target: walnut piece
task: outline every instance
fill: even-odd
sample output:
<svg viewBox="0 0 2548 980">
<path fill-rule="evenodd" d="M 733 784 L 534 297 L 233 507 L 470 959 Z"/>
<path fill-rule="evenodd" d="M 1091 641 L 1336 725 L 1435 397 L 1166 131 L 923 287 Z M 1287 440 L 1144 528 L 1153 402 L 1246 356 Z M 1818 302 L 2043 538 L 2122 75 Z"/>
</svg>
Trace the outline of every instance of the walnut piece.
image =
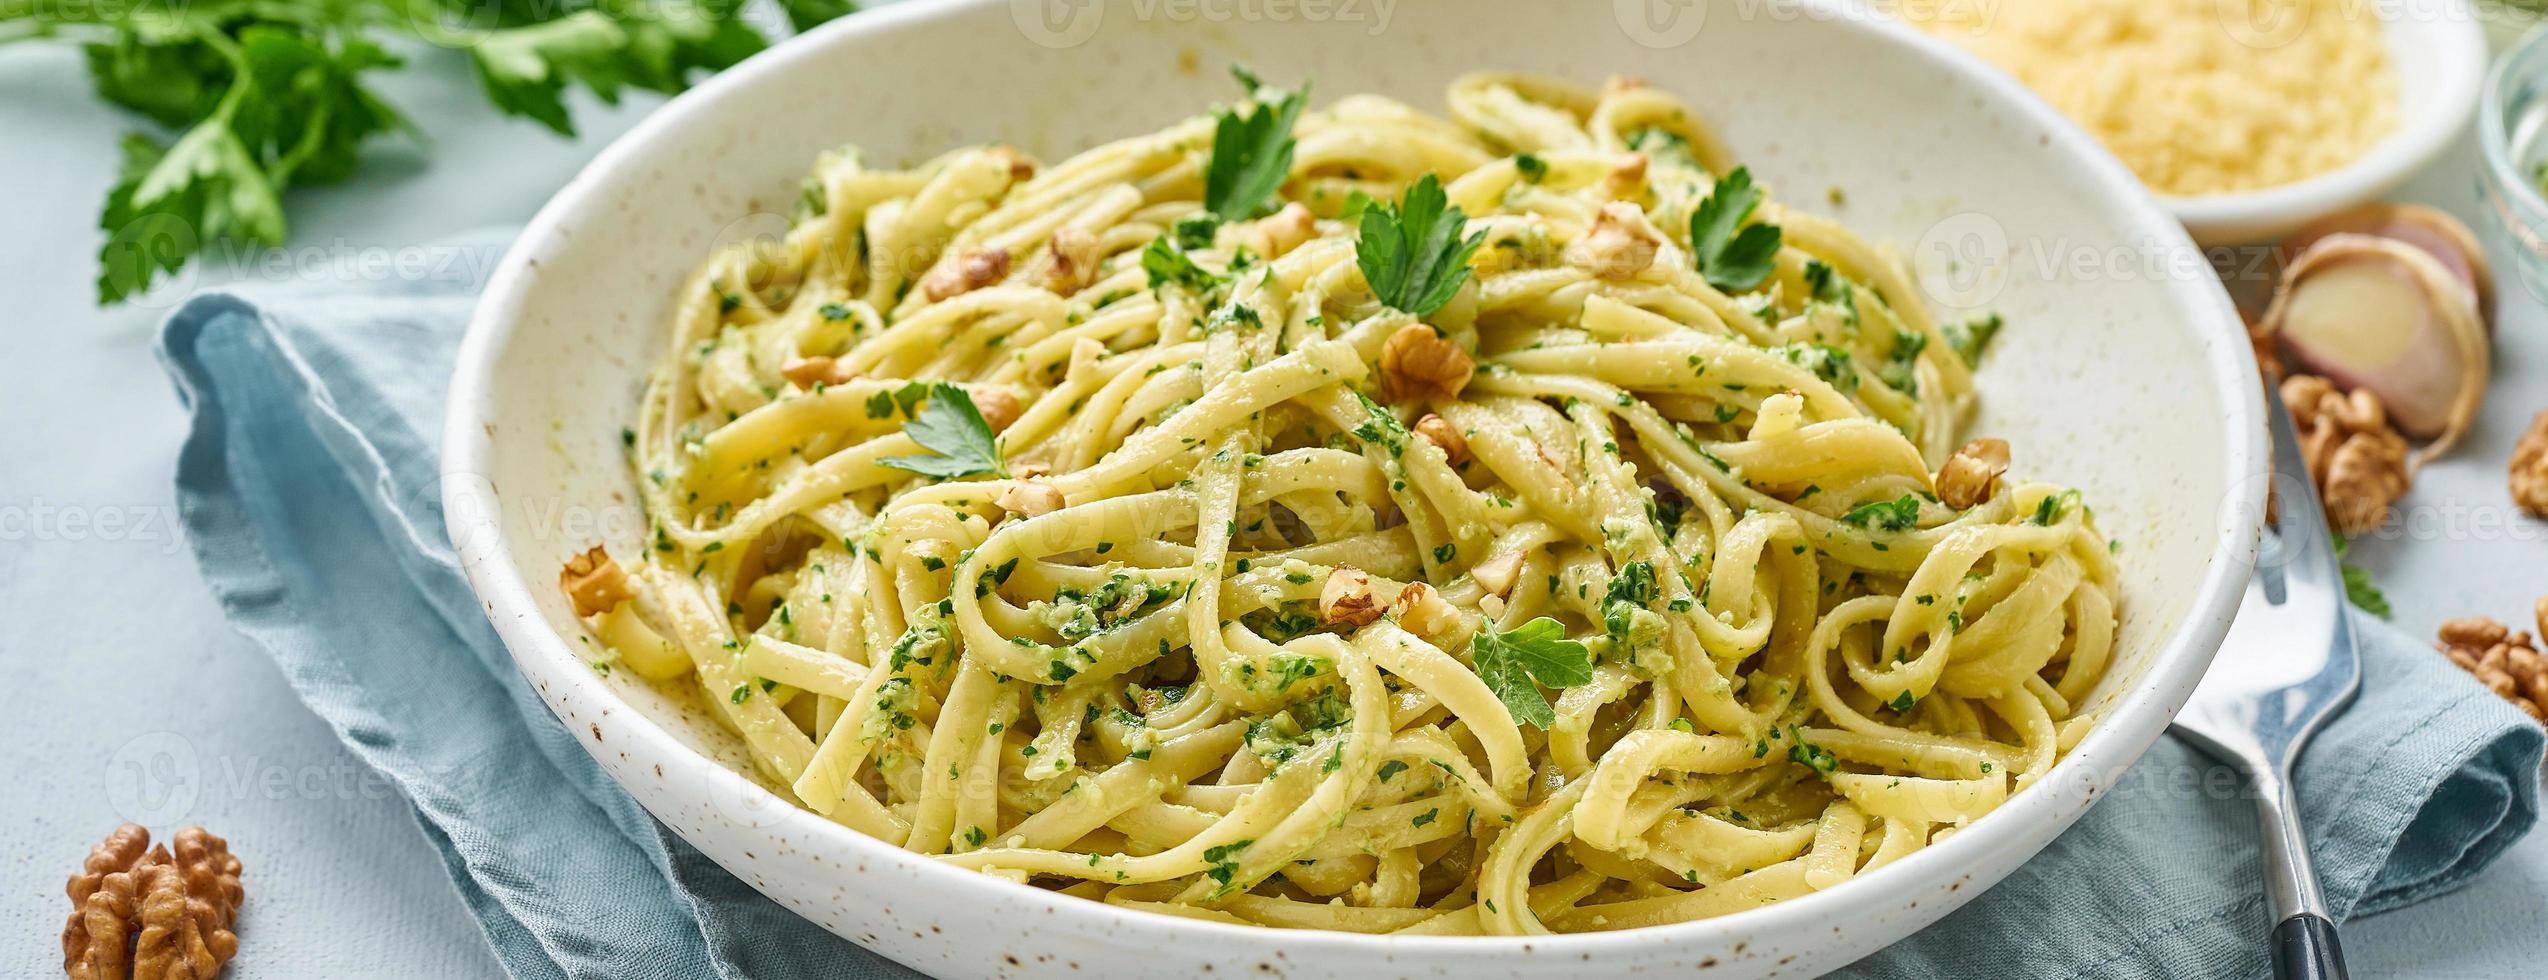
<svg viewBox="0 0 2548 980">
<path fill-rule="evenodd" d="M 2535 416 L 2515 447 L 2509 465 L 2509 490 L 2516 503 L 2524 510 L 2536 516 L 2548 518 L 2548 410 L 2543 410 Z"/>
<path fill-rule="evenodd" d="M 1035 161 L 1011 146 L 1001 145 L 991 149 L 994 158 L 1005 163 L 1011 182 L 1023 182 L 1032 178 L 1038 172 Z"/>
<path fill-rule="evenodd" d="M 1474 364 L 1467 352 L 1430 326 L 1420 323 L 1409 323 L 1390 335 L 1384 343 L 1380 357 L 1385 393 L 1393 400 L 1426 396 L 1453 398 L 1468 383 L 1474 372 Z"/>
<path fill-rule="evenodd" d="M 2447 621 L 2439 628 L 2436 649 L 2497 694 L 2535 720 L 2548 720 L 2548 657 L 2539 650 L 2531 633 L 2518 631 L 2487 617 L 2468 617 Z M 2548 633 L 2548 598 L 2539 599 L 2534 608 L 2535 624 Z"/>
<path fill-rule="evenodd" d="M 138 889 L 131 872 L 145 858 L 149 843 L 148 830 L 129 822 L 115 829 L 91 851 L 80 872 L 70 878 L 66 889 L 73 906 L 62 937 L 66 974 L 73 980 L 121 980 L 130 974 L 127 965 L 132 918 Z"/>
<path fill-rule="evenodd" d="M 2406 440 L 2391 426 L 2379 398 L 2367 390 L 2340 393 L 2325 377 L 2293 374 L 2283 382 L 2280 393 L 2296 424 L 2302 453 L 2318 486 L 2330 521 L 2342 534 L 2355 535 L 2377 528 L 2387 519 L 2389 506 L 2410 488 Z"/>
<path fill-rule="evenodd" d="M 1467 447 L 1464 438 L 1451 423 L 1435 414 L 1428 413 L 1418 420 L 1412 430 L 1417 436 L 1443 450 L 1450 465 L 1457 467 L 1468 459 Z"/>
<path fill-rule="evenodd" d="M 1065 502 L 1061 491 L 1047 483 L 1034 480 L 1019 480 L 1013 482 L 996 497 L 994 503 L 1002 509 L 1031 519 L 1062 509 Z"/>
<path fill-rule="evenodd" d="M 136 915 L 138 927 L 131 959 L 133 980 L 207 980 L 218 975 L 224 960 L 236 951 L 236 938 L 225 930 L 209 935 L 191 909 L 184 873 L 166 859 L 165 851 L 154 851 L 154 861 L 133 873 L 141 892 Z"/>
<path fill-rule="evenodd" d="M 1458 611 L 1430 585 L 1423 582 L 1406 584 L 1390 608 L 1400 626 L 1415 634 L 1432 639 L 1447 633 L 1459 623 Z"/>
<path fill-rule="evenodd" d="M 2010 447 L 2006 441 L 1996 438 L 1978 438 L 1970 441 L 1950 456 L 1941 466 L 1935 479 L 1936 490 L 1941 503 L 1959 510 L 1971 508 L 1991 498 L 2000 477 L 2010 465 Z"/>
<path fill-rule="evenodd" d="M 1621 156 L 1603 176 L 1601 187 L 1603 195 L 1615 201 L 1632 202 L 1643 198 L 1647 188 L 1648 157 L 1642 153 L 1633 152 Z"/>
<path fill-rule="evenodd" d="M 1599 278 L 1616 280 L 1630 278 L 1652 265 L 1664 238 L 1637 205 L 1621 200 L 1603 205 L 1595 221 L 1583 236 L 1568 245 L 1563 252 L 1564 261 Z"/>
<path fill-rule="evenodd" d="M 858 375 L 829 356 L 791 357 L 782 364 L 781 374 L 785 379 L 809 391 L 821 385 L 840 385 L 856 379 Z"/>
<path fill-rule="evenodd" d="M 1521 551 L 1510 551 L 1493 556 L 1470 569 L 1472 576 L 1488 594 L 1500 598 L 1509 596 L 1517 581 L 1526 555 Z"/>
<path fill-rule="evenodd" d="M 1365 572 L 1349 567 L 1340 566 L 1332 570 L 1322 587 L 1320 599 L 1321 620 L 1327 625 L 1365 626 L 1379 619 L 1384 610 L 1371 579 Z"/>
<path fill-rule="evenodd" d="M 570 560 L 560 570 L 560 588 L 568 595 L 578 618 L 607 613 L 632 596 L 625 571 L 610 558 L 602 546 L 597 545 Z"/>
<path fill-rule="evenodd" d="M 1315 216 L 1300 202 L 1290 202 L 1273 214 L 1249 224 L 1241 230 L 1241 242 L 1260 257 L 1268 259 L 1280 258 L 1316 237 Z"/>
<path fill-rule="evenodd" d="M 189 913 L 195 917 L 208 943 L 225 960 L 235 953 L 236 939 L 230 930 L 244 897 L 240 878 L 242 863 L 229 851 L 226 840 L 198 826 L 181 829 L 171 841 L 175 867 L 184 877 Z"/>
<path fill-rule="evenodd" d="M 1058 295 L 1068 296 L 1084 289 L 1093 282 L 1102 258 L 1101 243 L 1093 233 L 1075 226 L 1064 226 L 1055 230 L 1049 241 L 1037 279 L 1039 285 Z"/>
<path fill-rule="evenodd" d="M 967 250 L 950 263 L 943 262 L 922 279 L 921 287 L 926 298 L 933 302 L 941 301 L 998 283 L 1008 275 L 1011 256 L 1002 248 L 976 248 Z"/>
<path fill-rule="evenodd" d="M 990 429 L 995 433 L 1004 431 L 1022 415 L 1022 403 L 1015 393 L 1004 388 L 986 386 L 968 387 L 966 393 Z"/>
</svg>

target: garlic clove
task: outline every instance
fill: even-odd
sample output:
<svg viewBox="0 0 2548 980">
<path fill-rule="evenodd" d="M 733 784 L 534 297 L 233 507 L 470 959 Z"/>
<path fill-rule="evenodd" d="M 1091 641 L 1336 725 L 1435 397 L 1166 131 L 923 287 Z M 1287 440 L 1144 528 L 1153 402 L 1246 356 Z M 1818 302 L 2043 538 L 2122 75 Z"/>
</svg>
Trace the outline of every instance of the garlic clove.
<svg viewBox="0 0 2548 980">
<path fill-rule="evenodd" d="M 2397 240 L 2426 252 L 2473 292 L 2481 321 L 2491 335 L 2494 288 L 2491 266 L 2475 234 L 2453 215 L 2425 205 L 2372 202 L 2320 219 L 2292 234 L 2283 244 L 2282 253 L 2287 261 L 2329 235 L 2347 233 L 2372 235 Z"/>
<path fill-rule="evenodd" d="M 2324 236 L 2299 253 L 2284 271 L 2283 285 L 2262 322 L 2309 372 L 2321 374 L 2344 390 L 2367 389 L 2378 396 L 2401 432 L 2432 441 L 2417 464 L 2446 452 L 2466 428 L 2484 394 L 2490 357 L 2473 290 L 2424 249 L 2392 238 L 2341 232 Z"/>
</svg>

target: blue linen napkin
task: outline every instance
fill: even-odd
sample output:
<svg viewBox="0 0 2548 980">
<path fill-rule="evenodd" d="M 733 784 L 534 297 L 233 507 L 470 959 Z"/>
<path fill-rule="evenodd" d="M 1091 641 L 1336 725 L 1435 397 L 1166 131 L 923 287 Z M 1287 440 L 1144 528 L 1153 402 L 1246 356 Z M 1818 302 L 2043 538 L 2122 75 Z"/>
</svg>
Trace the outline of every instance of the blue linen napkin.
<svg viewBox="0 0 2548 980">
<path fill-rule="evenodd" d="M 614 786 L 523 681 L 478 607 L 445 539 L 435 461 L 441 402 L 457 343 L 480 282 L 457 272 L 422 279 L 199 296 L 164 325 L 160 353 L 193 417 L 175 476 L 183 521 L 202 573 L 234 625 L 273 656 L 300 696 L 359 756 L 397 782 L 501 963 L 517 978 L 748 977 L 909 977 L 909 970 L 851 945 L 759 895 L 665 829 Z M 2164 739 L 2042 856 L 1940 923 L 1841 972 L 1849 977 L 2262 977 L 2265 921 L 2250 803 L 2181 743 Z M 2411 637 L 2364 619 L 2362 696 L 2306 752 L 2296 778 L 2326 896 L 2340 919 L 2404 906 L 2463 885 L 2530 829 L 2537 816 L 2542 731 Z M 437 247 L 493 255 L 506 233 L 490 231 Z"/>
</svg>

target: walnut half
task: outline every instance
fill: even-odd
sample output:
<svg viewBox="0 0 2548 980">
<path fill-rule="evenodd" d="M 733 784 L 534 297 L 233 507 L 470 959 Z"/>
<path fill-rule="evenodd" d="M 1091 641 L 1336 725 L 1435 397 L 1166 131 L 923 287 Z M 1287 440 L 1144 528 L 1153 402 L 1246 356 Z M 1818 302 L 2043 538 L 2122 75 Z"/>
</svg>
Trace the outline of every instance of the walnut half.
<svg viewBox="0 0 2548 980">
<path fill-rule="evenodd" d="M 1474 363 L 1466 351 L 1430 326 L 1422 323 L 1409 323 L 1391 334 L 1384 343 L 1380 356 L 1385 392 L 1392 400 L 1429 396 L 1444 398 L 1455 398 L 1474 374 Z"/>
<path fill-rule="evenodd" d="M 1970 441 L 1948 458 L 1941 466 L 1934 482 L 1940 502 L 1959 510 L 1971 508 L 1991 498 L 2000 477 L 2010 465 L 2010 447 L 2006 441 L 1998 438 L 1978 438 Z"/>
<path fill-rule="evenodd" d="M 1322 587 L 1320 599 L 1321 620 L 1326 624 L 1360 627 L 1380 619 L 1384 606 L 1369 575 L 1357 569 L 1341 566 L 1332 570 Z"/>
<path fill-rule="evenodd" d="M 2327 378 L 2295 374 L 2284 381 L 2279 392 L 2298 429 L 2301 451 L 2318 486 L 2330 521 L 2342 534 L 2355 535 L 2377 528 L 2387 520 L 2390 505 L 2410 488 L 2406 441 L 2390 424 L 2380 398 L 2368 391 L 2339 392 Z"/>
<path fill-rule="evenodd" d="M 1010 270 L 1011 258 L 1006 250 L 998 248 L 978 248 L 965 251 L 950 262 L 943 262 L 922 279 L 920 287 L 927 299 L 933 302 L 941 301 L 995 284 L 1005 278 Z"/>
<path fill-rule="evenodd" d="M 2528 428 L 2518 440 L 2509 464 L 2509 490 L 2516 503 L 2524 510 L 2536 516 L 2548 519 L 2548 410 L 2543 410 L 2534 417 Z"/>
<path fill-rule="evenodd" d="M 1562 254 L 1565 262 L 1598 278 L 1615 280 L 1633 277 L 1653 264 L 1664 238 L 1635 203 L 1615 201 L 1602 206 L 1596 219 L 1584 235 L 1568 245 Z"/>
</svg>

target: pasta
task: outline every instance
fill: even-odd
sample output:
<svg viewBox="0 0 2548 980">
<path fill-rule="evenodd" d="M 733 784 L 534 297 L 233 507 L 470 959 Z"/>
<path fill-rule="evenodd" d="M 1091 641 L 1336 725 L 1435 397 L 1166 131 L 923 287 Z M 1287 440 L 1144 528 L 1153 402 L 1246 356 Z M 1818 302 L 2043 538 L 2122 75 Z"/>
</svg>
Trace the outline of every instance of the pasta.
<svg viewBox="0 0 2548 980">
<path fill-rule="evenodd" d="M 1969 360 L 1991 326 L 1935 323 L 1897 260 L 1826 219 L 1769 202 L 1697 116 L 1662 91 L 1618 79 L 1596 92 L 1547 78 L 1477 73 L 1451 86 L 1448 121 L 1366 94 L 1318 110 L 1243 73 L 1240 104 L 1042 167 L 1007 146 L 961 149 L 911 169 L 876 169 L 851 149 L 825 155 L 786 237 L 718 252 L 690 280 L 628 443 L 652 527 L 637 556 L 579 558 L 562 580 L 613 666 L 695 689 L 748 746 L 762 780 L 816 814 L 946 863 L 1136 909 L 1269 926 L 1452 936 L 1616 929 L 1720 915 L 1830 887 L 1916 852 L 2026 788 L 2079 736 L 2112 647 L 2118 598 L 2109 548 L 2074 491 L 1999 478 L 2006 447 L 1954 442 L 1974 398 Z"/>
</svg>

